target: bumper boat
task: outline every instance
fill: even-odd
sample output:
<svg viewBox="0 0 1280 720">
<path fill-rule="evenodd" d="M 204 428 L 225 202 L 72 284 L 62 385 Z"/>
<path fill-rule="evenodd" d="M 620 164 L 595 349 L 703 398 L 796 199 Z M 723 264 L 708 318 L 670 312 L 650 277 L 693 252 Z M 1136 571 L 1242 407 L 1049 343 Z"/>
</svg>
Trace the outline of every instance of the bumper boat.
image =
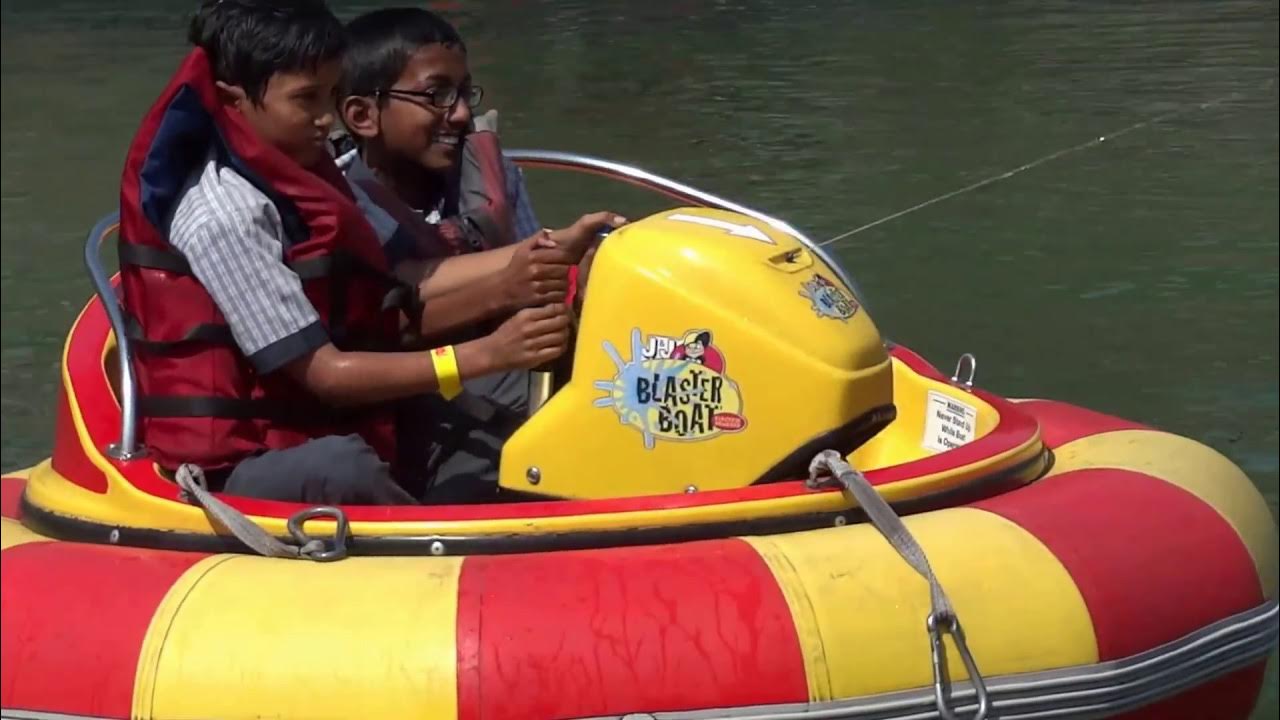
<svg viewBox="0 0 1280 720">
<path fill-rule="evenodd" d="M 523 165 L 593 172 L 665 193 L 681 205 L 613 232 L 597 255 L 568 380 L 553 386 L 541 373 L 535 411 L 504 449 L 500 484 L 522 500 L 481 506 L 308 507 L 209 493 L 193 469 L 168 477 L 149 461 L 138 434 L 138 395 L 115 294 L 97 258 L 110 218 L 90 235 L 85 255 L 97 292 L 73 325 L 64 348 L 52 457 L 3 479 L 0 707 L 3 718 L 610 718 L 684 720 L 719 718 L 1247 718 L 1260 694 L 1265 664 L 1277 641 L 1277 532 L 1265 501 L 1239 468 L 1205 445 L 1122 419 L 1051 400 L 1010 400 L 974 386 L 971 355 L 949 377 L 906 348 L 881 340 L 849 276 L 818 246 L 781 221 L 672 181 L 618 163 L 557 153 L 512 152 Z M 887 374 L 892 393 L 869 400 L 852 391 L 867 373 Z"/>
</svg>

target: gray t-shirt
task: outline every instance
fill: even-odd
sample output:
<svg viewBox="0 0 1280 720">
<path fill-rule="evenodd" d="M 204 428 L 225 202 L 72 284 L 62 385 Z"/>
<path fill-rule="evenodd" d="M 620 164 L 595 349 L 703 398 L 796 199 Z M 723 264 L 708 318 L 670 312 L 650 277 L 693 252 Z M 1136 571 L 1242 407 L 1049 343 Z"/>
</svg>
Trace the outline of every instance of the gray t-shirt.
<svg viewBox="0 0 1280 720">
<path fill-rule="evenodd" d="M 423 450 L 423 461 L 432 479 L 428 499 L 438 502 L 458 502 L 485 498 L 496 486 L 502 446 L 527 416 L 529 372 L 509 371 L 463 381 L 463 395 L 450 402 L 435 394 L 424 398 L 420 407 L 408 409 L 402 418 L 404 427 L 423 427 L 421 433 L 432 440 Z M 413 241 L 392 216 L 360 188 L 360 184 L 377 181 L 372 171 L 356 156 L 344 170 L 356 191 L 357 202 L 377 232 L 390 256 L 399 259 L 417 256 L 424 246 Z M 521 171 L 504 156 L 505 184 L 508 206 L 513 209 L 516 238 L 530 237 L 542 228 L 532 210 Z M 440 207 L 422 215 L 429 224 L 441 220 Z M 468 195 L 464 193 L 459 200 L 458 212 L 468 213 Z M 463 173 L 469 169 L 467 149 L 464 144 Z M 402 443 L 413 443 L 414 437 L 402 435 Z"/>
</svg>

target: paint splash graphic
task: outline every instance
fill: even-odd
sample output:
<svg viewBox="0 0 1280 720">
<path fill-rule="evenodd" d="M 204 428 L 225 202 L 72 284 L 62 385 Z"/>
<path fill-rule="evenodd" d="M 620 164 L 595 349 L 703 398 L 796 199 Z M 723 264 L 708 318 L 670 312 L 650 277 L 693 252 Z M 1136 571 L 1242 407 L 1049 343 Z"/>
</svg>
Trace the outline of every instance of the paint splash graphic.
<svg viewBox="0 0 1280 720">
<path fill-rule="evenodd" d="M 622 424 L 632 426 L 642 434 L 645 448 L 652 450 L 659 440 L 690 441 L 706 440 L 727 432 L 738 432 L 746 426 L 746 419 L 741 415 L 742 401 L 737 385 L 720 373 L 691 359 L 647 356 L 644 334 L 637 328 L 632 330 L 629 359 L 624 359 L 616 346 L 606 340 L 602 345 L 614 364 L 617 373 L 612 380 L 597 380 L 592 385 L 606 395 L 593 401 L 594 407 L 614 409 Z"/>
</svg>

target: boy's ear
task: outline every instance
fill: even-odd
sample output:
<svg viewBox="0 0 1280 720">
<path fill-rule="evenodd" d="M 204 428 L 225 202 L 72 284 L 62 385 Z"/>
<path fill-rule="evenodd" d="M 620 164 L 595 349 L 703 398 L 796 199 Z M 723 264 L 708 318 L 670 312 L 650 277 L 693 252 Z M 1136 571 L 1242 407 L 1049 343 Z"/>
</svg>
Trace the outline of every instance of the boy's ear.
<svg viewBox="0 0 1280 720">
<path fill-rule="evenodd" d="M 215 81 L 218 96 L 222 103 L 238 109 L 248 100 L 247 94 L 241 86 L 235 85 L 231 85 L 222 81 Z"/>
<path fill-rule="evenodd" d="M 344 125 L 351 134 L 365 139 L 376 138 L 379 133 L 379 117 L 380 109 L 374 99 L 362 96 L 349 96 L 339 101 L 339 111 Z"/>
</svg>

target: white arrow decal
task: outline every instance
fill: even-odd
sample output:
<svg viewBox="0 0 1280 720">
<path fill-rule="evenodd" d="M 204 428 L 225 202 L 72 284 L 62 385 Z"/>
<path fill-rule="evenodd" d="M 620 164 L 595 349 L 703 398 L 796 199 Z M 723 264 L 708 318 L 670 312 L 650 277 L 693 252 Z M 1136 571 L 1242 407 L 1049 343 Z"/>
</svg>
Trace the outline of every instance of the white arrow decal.
<svg viewBox="0 0 1280 720">
<path fill-rule="evenodd" d="M 730 235 L 748 238 L 772 245 L 777 243 L 757 227 L 749 224 L 739 224 L 711 218 L 689 215 L 681 213 L 668 215 L 666 219 L 682 222 L 688 222 L 721 229 L 727 231 Z"/>
</svg>

